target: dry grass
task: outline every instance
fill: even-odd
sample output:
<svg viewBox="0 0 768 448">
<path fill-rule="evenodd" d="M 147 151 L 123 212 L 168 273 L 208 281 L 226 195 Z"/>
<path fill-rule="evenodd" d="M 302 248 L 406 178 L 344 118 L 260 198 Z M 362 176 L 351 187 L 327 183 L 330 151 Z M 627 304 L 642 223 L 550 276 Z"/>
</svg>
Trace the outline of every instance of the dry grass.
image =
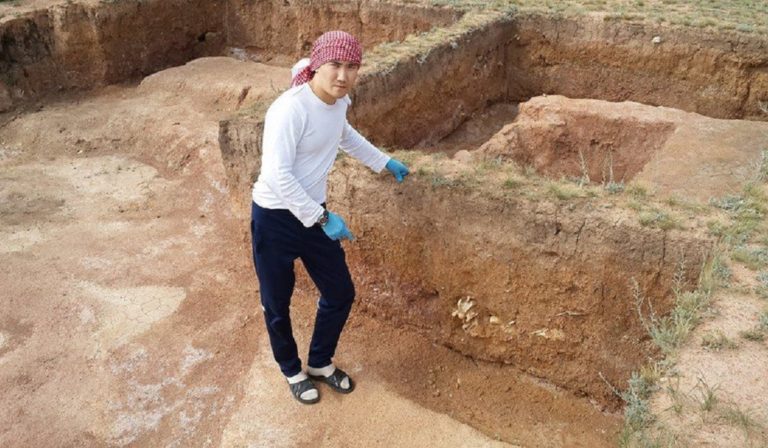
<svg viewBox="0 0 768 448">
<path fill-rule="evenodd" d="M 386 75 L 394 71 L 398 64 L 404 61 L 414 59 L 421 64 L 426 63 L 430 55 L 433 51 L 446 45 L 451 46 L 456 45 L 460 37 L 487 26 L 495 21 L 507 19 L 516 10 L 512 7 L 501 7 L 497 9 L 491 8 L 467 12 L 455 23 L 447 27 L 437 27 L 423 33 L 409 35 L 402 41 L 386 42 L 378 45 L 366 54 L 366 63 L 361 73 L 368 74 Z"/>
<path fill-rule="evenodd" d="M 593 14 L 600 14 L 607 20 L 639 22 L 719 30 L 729 30 L 747 34 L 764 35 L 768 33 L 768 2 L 762 1 L 734 0 L 546 0 L 542 1 L 534 0 L 481 1 L 477 0 L 432 0 L 426 3 L 438 6 L 447 5 L 462 9 L 515 7 L 521 12 L 532 12 L 570 16 Z"/>
<path fill-rule="evenodd" d="M 648 227 L 655 227 L 664 230 L 680 229 L 683 228 L 682 224 L 672 215 L 665 211 L 656 209 L 651 209 L 649 210 L 640 212 L 639 217 L 641 225 Z"/>
<path fill-rule="evenodd" d="M 735 349 L 738 345 L 734 341 L 729 338 L 720 330 L 713 330 L 706 333 L 702 336 L 702 341 L 701 345 L 708 350 L 717 351 L 725 349 Z"/>
<path fill-rule="evenodd" d="M 650 335 L 666 356 L 659 364 L 673 365 L 678 347 L 687 338 L 694 326 L 698 323 L 713 291 L 729 285 L 731 276 L 730 264 L 740 262 L 753 269 L 762 271 L 756 273 L 758 284 L 751 292 L 761 298 L 763 290 L 768 299 L 768 272 L 764 271 L 768 265 L 768 231 L 765 218 L 768 208 L 768 198 L 765 193 L 764 162 L 755 180 L 746 184 L 741 195 L 720 198 L 711 202 L 709 210 L 683 203 L 685 198 L 668 199 L 665 205 L 698 215 L 719 214 L 718 218 L 707 223 L 710 234 L 719 240 L 713 257 L 702 273 L 701 287 L 697 292 L 678 294 L 676 306 L 670 314 L 662 317 L 655 315 L 651 306 L 644 306 L 644 300 L 637 287 L 633 287 L 638 313 Z M 764 440 L 764 424 L 756 419 L 751 411 L 740 408 L 738 404 L 724 403 L 718 395 L 718 387 L 707 384 L 700 380 L 691 396 L 667 386 L 667 392 L 671 398 L 671 410 L 677 415 L 693 412 L 701 413 L 701 420 L 743 429 L 747 442 L 755 438 Z M 638 419 L 625 414 L 625 428 L 619 440 L 619 446 L 677 446 L 688 438 L 660 424 L 659 416 L 650 411 L 650 415 L 642 417 L 646 425 L 637 425 Z M 708 350 L 738 350 L 740 344 L 715 330 L 703 334 L 701 344 Z M 745 340 L 762 343 L 768 335 L 768 311 L 764 311 L 758 318 L 758 323 L 752 328 L 738 334 Z M 641 212 L 660 206 L 658 202 L 653 203 L 651 197 L 639 193 L 632 199 L 636 209 Z M 648 409 L 646 403 L 627 403 L 627 408 L 632 407 L 632 413 Z M 693 406 L 685 406 L 686 402 L 692 400 Z"/>
</svg>

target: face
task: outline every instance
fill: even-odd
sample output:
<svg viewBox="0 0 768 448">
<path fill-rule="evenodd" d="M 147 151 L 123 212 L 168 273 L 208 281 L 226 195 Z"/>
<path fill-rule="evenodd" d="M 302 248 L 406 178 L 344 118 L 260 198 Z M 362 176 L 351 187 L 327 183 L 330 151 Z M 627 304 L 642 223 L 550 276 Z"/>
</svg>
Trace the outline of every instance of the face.
<svg viewBox="0 0 768 448">
<path fill-rule="evenodd" d="M 358 72 L 360 65 L 356 63 L 345 61 L 330 61 L 319 67 L 309 84 L 316 95 L 327 104 L 334 104 L 336 100 L 341 98 L 348 94 L 354 86 L 356 81 Z"/>
</svg>

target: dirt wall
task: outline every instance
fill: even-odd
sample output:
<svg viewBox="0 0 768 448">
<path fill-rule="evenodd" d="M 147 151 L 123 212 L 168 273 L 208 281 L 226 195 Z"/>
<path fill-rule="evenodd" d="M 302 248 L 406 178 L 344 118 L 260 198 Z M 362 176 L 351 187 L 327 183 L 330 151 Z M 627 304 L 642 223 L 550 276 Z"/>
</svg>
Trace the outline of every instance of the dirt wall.
<svg viewBox="0 0 768 448">
<path fill-rule="evenodd" d="M 557 95 L 547 95 L 533 98 L 519 105 L 519 112 L 515 119 L 478 148 L 477 153 L 488 159 L 512 159 L 520 166 L 532 166 L 540 173 L 550 178 L 557 179 L 565 176 L 605 184 L 609 182 L 627 182 L 633 179 L 668 141 L 682 123 L 707 118 L 673 109 L 652 107 L 632 102 L 615 103 L 598 100 L 570 99 Z"/>
<path fill-rule="evenodd" d="M 350 119 L 367 137 L 380 144 L 407 147 L 435 142 L 452 132 L 473 112 L 506 97 L 505 56 L 508 51 L 512 24 L 506 15 L 499 14 L 481 27 L 464 31 L 465 23 L 459 23 L 451 27 L 445 40 L 428 46 L 420 53 L 409 57 L 383 71 L 368 73 L 361 77 L 354 94 L 354 106 L 350 112 Z M 380 59 L 388 58 L 387 52 L 377 54 Z M 374 65 L 380 62 L 374 59 L 369 63 Z"/>
<path fill-rule="evenodd" d="M 306 54 L 312 42 L 319 34 L 330 29 L 343 29 L 357 34 L 368 49 L 384 41 L 403 39 L 408 34 L 425 31 L 435 26 L 443 26 L 455 20 L 460 14 L 451 8 L 430 8 L 372 1 L 330 1 L 320 2 L 305 0 L 299 2 L 234 0 L 195 1 L 181 0 L 128 0 L 117 2 L 65 2 L 0 21 L 0 112 L 25 99 L 33 99 L 51 92 L 70 89 L 88 89 L 96 86 L 135 80 L 165 68 L 181 65 L 198 57 L 224 54 L 226 47 L 243 47 L 253 52 L 297 58 Z"/>
<path fill-rule="evenodd" d="M 545 202 L 521 198 L 499 200 L 465 186 L 436 188 L 428 177 L 413 175 L 401 186 L 388 179 L 378 180 L 356 162 L 345 158 L 339 161 L 329 182 L 330 208 L 346 217 L 359 240 L 346 246 L 359 286 L 371 299 L 363 305 L 373 314 L 421 328 L 435 340 L 476 359 L 510 364 L 573 391 L 594 397 L 611 406 L 619 405 L 597 373 L 620 385 L 656 351 L 638 317 L 630 287 L 633 277 L 658 313 L 665 314 L 673 303 L 672 278 L 683 262 L 685 284 L 691 288 L 696 282 L 710 244 L 684 235 L 641 227 L 636 220 L 589 201 Z M 221 123 L 220 142 L 230 191 L 239 214 L 247 217 L 252 180 L 259 168 L 261 120 L 248 116 Z M 470 306 L 474 319 L 452 315 L 459 310 L 459 300 Z"/>
<path fill-rule="evenodd" d="M 94 4 L 75 2 L 60 3 L 45 10 L 34 11 L 0 22 L 0 79 L 14 101 L 35 98 L 50 92 L 68 89 L 87 89 L 99 85 L 121 82 L 141 77 L 162 69 L 180 64 L 197 57 L 221 53 L 223 48 L 222 1 L 192 2 L 184 0 L 154 1 L 127 0 L 118 2 L 101 2 Z"/>
<path fill-rule="evenodd" d="M 652 105 L 668 106 L 717 118 L 767 119 L 766 115 L 759 110 L 758 100 L 768 101 L 768 42 L 765 37 L 721 30 L 716 31 L 607 20 L 602 16 L 566 19 L 532 15 L 515 17 L 513 45 L 509 47 L 506 66 L 510 85 L 510 100 L 523 100 L 545 93 L 555 93 L 574 98 L 589 98 L 616 101 L 630 100 Z"/>
<path fill-rule="evenodd" d="M 759 108 L 759 101 L 768 101 L 768 41 L 736 33 L 660 27 L 603 20 L 599 17 L 557 18 L 547 16 L 500 14 L 464 32 L 461 22 L 446 28 L 444 41 L 428 45 L 379 72 L 368 73 L 361 78 L 355 93 L 355 106 L 351 112 L 351 120 L 375 142 L 381 145 L 404 147 L 433 144 L 449 134 L 474 113 L 497 101 L 518 102 L 543 94 L 557 94 L 573 98 L 588 98 L 612 101 L 630 101 L 676 108 L 717 118 L 768 119 Z M 394 46 L 388 52 L 395 54 L 403 51 L 402 46 Z M 378 52 L 376 56 L 383 59 L 387 53 Z M 659 35 L 660 44 L 653 41 Z"/>
<path fill-rule="evenodd" d="M 687 289 L 695 286 L 710 244 L 680 233 L 643 228 L 634 220 L 587 200 L 554 202 L 514 197 L 501 200 L 468 188 L 435 187 L 428 177 L 415 175 L 399 186 L 387 176 L 377 177 L 347 158 L 336 169 L 331 180 L 330 207 L 348 220 L 358 239 L 344 245 L 366 302 L 361 305 L 374 315 L 420 328 L 436 341 L 475 359 L 509 364 L 577 393 L 588 395 L 609 406 L 620 404 L 599 376 L 600 372 L 614 384 L 620 385 L 656 351 L 637 315 L 631 284 L 633 278 L 660 315 L 669 311 L 674 300 L 672 289 L 675 272 L 681 272 Z"/>
<path fill-rule="evenodd" d="M 673 303 L 673 276 L 682 268 L 685 287 L 694 287 L 711 244 L 674 231 L 668 232 L 641 227 L 634 218 L 587 200 L 555 202 L 519 198 L 499 200 L 466 187 L 438 187 L 427 177 L 415 175 L 399 186 L 386 176 L 379 179 L 357 163 L 345 158 L 337 163 L 329 183 L 329 206 L 347 219 L 358 240 L 345 246 L 364 310 L 389 322 L 416 326 L 432 339 L 475 359 L 509 364 L 579 394 L 587 395 L 612 408 L 621 405 L 599 375 L 619 386 L 657 350 L 638 318 L 630 283 L 634 278 L 659 315 L 667 314 Z M 220 135 L 224 165 L 229 174 L 229 187 L 239 215 L 246 217 L 250 201 L 250 172 L 258 173 L 261 145 L 253 140 L 263 126 L 259 120 L 244 118 L 223 123 Z"/>
<path fill-rule="evenodd" d="M 264 126 L 263 120 L 270 102 L 259 102 L 249 113 L 254 116 L 240 117 L 221 121 L 219 127 L 219 144 L 226 177 L 227 188 L 229 192 L 233 209 L 238 215 L 244 218 L 250 213 L 250 205 L 252 200 L 251 189 L 259 173 L 262 153 L 262 137 Z"/>
<path fill-rule="evenodd" d="M 227 42 L 232 46 L 246 48 L 268 56 L 283 55 L 296 59 L 308 56 L 312 43 L 322 32 L 338 29 L 349 32 L 358 37 L 366 50 L 384 42 L 401 40 L 410 34 L 423 32 L 435 27 L 447 26 L 458 18 L 461 13 L 451 8 L 433 8 L 424 6 L 367 0 L 342 1 L 338 0 L 322 1 L 303 0 L 288 2 L 281 0 L 254 1 L 248 0 L 231 0 L 226 3 Z"/>
</svg>

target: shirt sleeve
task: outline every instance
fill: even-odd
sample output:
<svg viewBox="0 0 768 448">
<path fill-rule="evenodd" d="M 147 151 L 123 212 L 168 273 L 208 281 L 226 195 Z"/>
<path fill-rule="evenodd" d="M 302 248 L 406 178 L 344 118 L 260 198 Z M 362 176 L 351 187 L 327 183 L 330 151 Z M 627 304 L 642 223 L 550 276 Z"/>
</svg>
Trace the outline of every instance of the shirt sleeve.
<svg viewBox="0 0 768 448">
<path fill-rule="evenodd" d="M 347 121 L 345 124 L 339 146 L 344 151 L 357 159 L 377 173 L 381 172 L 391 157 L 385 154 L 372 144 L 354 129 Z"/>
<path fill-rule="evenodd" d="M 305 120 L 300 111 L 288 104 L 282 104 L 270 108 L 265 118 L 262 148 L 263 152 L 261 170 L 261 177 L 269 187 L 281 200 L 292 214 L 298 218 L 306 228 L 315 224 L 323 212 L 322 206 L 313 200 L 301 186 L 293 173 L 293 168 L 297 150 L 297 146 L 305 125 Z"/>
</svg>

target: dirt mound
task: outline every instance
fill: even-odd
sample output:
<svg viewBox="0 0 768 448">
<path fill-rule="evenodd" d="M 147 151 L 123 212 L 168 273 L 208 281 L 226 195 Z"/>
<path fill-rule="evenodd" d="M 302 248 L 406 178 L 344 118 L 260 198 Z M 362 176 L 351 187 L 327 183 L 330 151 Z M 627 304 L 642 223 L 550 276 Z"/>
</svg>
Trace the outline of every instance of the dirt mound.
<svg viewBox="0 0 768 448">
<path fill-rule="evenodd" d="M 23 117 L 13 117 L 3 128 L 4 137 L 27 156 L 55 154 L 81 155 L 86 154 L 128 154 L 150 161 L 164 174 L 184 169 L 203 147 L 217 140 L 218 124 L 216 120 L 229 116 L 237 110 L 274 94 L 275 90 L 286 87 L 290 77 L 285 69 L 247 61 L 238 61 L 231 58 L 201 58 L 183 66 L 173 68 L 148 77 L 135 89 L 107 88 L 89 97 L 87 105 L 75 107 L 66 102 L 53 103 Z M 73 107 L 78 111 L 72 116 Z"/>
<path fill-rule="evenodd" d="M 616 103 L 589 99 L 569 99 L 562 96 L 541 96 L 520 104 L 517 118 L 480 147 L 479 152 L 486 158 L 498 157 L 513 160 L 522 166 L 531 166 L 541 173 L 554 178 L 565 177 L 580 178 L 602 183 L 636 180 L 648 184 L 661 194 L 672 195 L 706 201 L 711 197 L 739 191 L 744 182 L 754 177 L 764 149 L 768 148 L 768 123 L 746 121 L 714 119 L 669 108 L 649 106 L 631 102 Z"/>
<path fill-rule="evenodd" d="M 137 89 L 143 95 L 166 96 L 181 95 L 196 103 L 211 105 L 218 110 L 226 112 L 248 107 L 254 103 L 273 96 L 287 87 L 290 81 L 290 73 L 283 68 L 247 61 L 241 61 L 228 57 L 211 57 L 195 59 L 182 66 L 171 68 L 144 78 Z"/>
</svg>

